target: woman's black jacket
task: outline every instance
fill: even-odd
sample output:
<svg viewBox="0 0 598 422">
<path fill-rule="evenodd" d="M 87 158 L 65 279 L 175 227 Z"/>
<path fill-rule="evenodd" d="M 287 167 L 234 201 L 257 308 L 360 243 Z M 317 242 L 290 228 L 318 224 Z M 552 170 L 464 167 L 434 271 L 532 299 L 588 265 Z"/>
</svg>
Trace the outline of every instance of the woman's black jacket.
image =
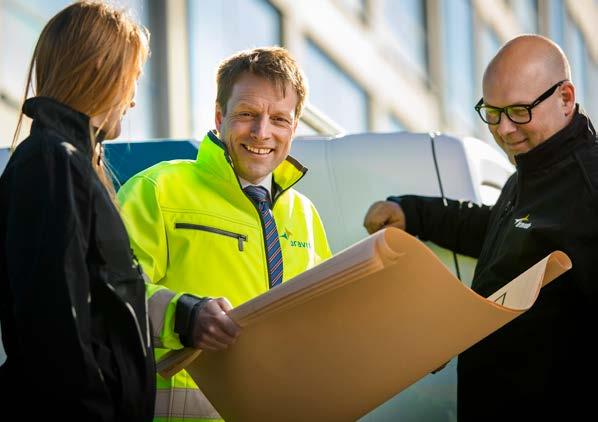
<svg viewBox="0 0 598 422">
<path fill-rule="evenodd" d="M 38 97 L 27 100 L 23 112 L 33 119 L 31 135 L 18 146 L 0 179 L 0 321 L 7 360 L 0 368 L 0 393 L 3 413 L 11 408 L 15 414 L 93 421 L 123 420 L 134 421 L 152 420 L 155 394 L 155 370 L 150 338 L 143 278 L 129 246 L 129 240 L 118 211 L 93 168 L 89 118 L 49 98 Z"/>
</svg>

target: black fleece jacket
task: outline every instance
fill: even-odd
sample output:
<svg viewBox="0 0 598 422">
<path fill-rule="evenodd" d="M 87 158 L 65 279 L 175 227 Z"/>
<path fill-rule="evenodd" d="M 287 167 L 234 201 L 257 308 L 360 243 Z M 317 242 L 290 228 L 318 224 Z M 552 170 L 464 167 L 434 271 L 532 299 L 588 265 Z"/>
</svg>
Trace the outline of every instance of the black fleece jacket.
<svg viewBox="0 0 598 422">
<path fill-rule="evenodd" d="M 399 202 L 405 213 L 408 233 L 478 259 L 471 288 L 481 295 L 488 296 L 555 250 L 561 250 L 571 258 L 574 267 L 544 288 L 531 309 L 460 355 L 458 366 L 458 413 L 459 421 L 505 419 L 515 420 L 543 415 L 552 417 L 571 416 L 593 411 L 592 393 L 581 386 L 589 380 L 598 380 L 596 351 L 598 272 L 598 145 L 595 132 L 587 116 L 578 111 L 569 125 L 529 152 L 516 156 L 517 170 L 506 183 L 498 200 L 493 207 L 437 198 L 410 196 L 392 197 L 388 199 Z"/>
<path fill-rule="evenodd" d="M 155 368 L 150 340 L 143 278 L 129 247 L 129 239 L 117 210 L 93 169 L 89 118 L 49 98 L 39 97 L 27 100 L 23 111 L 33 119 L 31 134 L 16 149 L 0 179 L 0 319 L 7 360 L 0 368 L 0 398 L 2 411 L 26 419 L 51 418 L 86 421 L 152 421 L 155 396 Z"/>
</svg>

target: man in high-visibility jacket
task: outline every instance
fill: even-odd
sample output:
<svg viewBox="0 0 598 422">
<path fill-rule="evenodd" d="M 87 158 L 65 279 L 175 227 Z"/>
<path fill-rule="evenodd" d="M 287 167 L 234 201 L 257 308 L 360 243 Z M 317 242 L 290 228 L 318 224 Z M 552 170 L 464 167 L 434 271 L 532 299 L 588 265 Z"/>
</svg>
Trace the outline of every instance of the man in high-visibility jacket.
<svg viewBox="0 0 598 422">
<path fill-rule="evenodd" d="M 209 132 L 202 142 L 196 161 L 180 160 L 160 163 L 134 176 L 118 192 L 121 208 L 134 250 L 148 277 L 149 312 L 153 327 L 157 359 L 169 350 L 187 346 L 217 351 L 231 346 L 241 330 L 226 314 L 230 309 L 316 265 L 331 255 L 322 223 L 312 202 L 291 187 L 305 175 L 306 169 L 288 155 L 306 96 L 306 86 L 298 65 L 285 49 L 276 47 L 248 50 L 229 57 L 220 65 L 217 76 L 217 97 L 215 115 L 216 131 Z M 182 371 L 169 380 L 158 376 L 155 420 L 214 420 L 220 417 L 186 372 Z M 255 197 L 255 191 L 263 193 L 262 197 Z"/>
</svg>

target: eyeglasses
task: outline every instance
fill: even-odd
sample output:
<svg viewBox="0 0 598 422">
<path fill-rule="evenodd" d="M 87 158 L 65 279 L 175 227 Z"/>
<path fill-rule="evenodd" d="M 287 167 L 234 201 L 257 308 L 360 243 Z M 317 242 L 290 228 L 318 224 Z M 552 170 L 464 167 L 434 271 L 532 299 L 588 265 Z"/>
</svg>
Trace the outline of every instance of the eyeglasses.
<svg viewBox="0 0 598 422">
<path fill-rule="evenodd" d="M 501 108 L 483 104 L 483 98 L 481 98 L 474 108 L 485 123 L 492 125 L 497 125 L 500 123 L 502 114 L 503 112 L 514 124 L 524 124 L 529 123 L 532 119 L 532 109 L 538 105 L 553 94 L 559 86 L 568 80 L 561 80 L 546 91 L 530 104 L 515 104 Z"/>
</svg>

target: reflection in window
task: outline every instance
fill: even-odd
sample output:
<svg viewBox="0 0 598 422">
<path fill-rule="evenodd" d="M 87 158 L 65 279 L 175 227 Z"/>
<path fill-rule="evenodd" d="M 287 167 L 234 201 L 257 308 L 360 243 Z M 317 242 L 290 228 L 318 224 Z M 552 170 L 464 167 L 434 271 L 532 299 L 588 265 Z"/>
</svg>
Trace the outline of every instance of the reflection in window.
<svg viewBox="0 0 598 422">
<path fill-rule="evenodd" d="M 473 50 L 472 9 L 468 0 L 443 0 L 443 15 L 445 20 L 443 24 L 444 36 L 445 65 L 444 92 L 445 110 L 447 110 L 449 120 L 457 119 L 457 124 L 473 127 L 475 115 L 473 107 L 476 101 L 474 94 L 475 90 L 474 63 Z"/>
<path fill-rule="evenodd" d="M 537 0 L 510 0 L 510 4 L 516 17 L 525 33 L 538 33 L 538 21 L 537 17 L 538 13 L 538 7 Z"/>
<path fill-rule="evenodd" d="M 0 91 L 12 101 L 20 105 L 24 91 L 30 59 L 41 30 L 50 18 L 72 2 L 68 0 L 33 0 L 28 2 L 22 1 L 0 2 L 0 50 L 3 54 L 0 58 Z M 122 135 L 126 137 L 151 137 L 151 95 L 146 76 L 140 81 L 137 91 L 136 108 L 128 112 L 123 122 Z M 145 2 L 141 0 L 121 0 L 120 4 L 125 7 L 131 7 L 134 16 L 138 18 L 146 25 L 147 19 L 142 7 Z M 147 65 L 143 72 L 148 73 Z"/>
<path fill-rule="evenodd" d="M 425 1 L 419 0 L 384 0 L 384 13 L 387 27 L 392 31 L 399 42 L 398 47 L 412 67 L 417 70 L 420 75 L 425 77 L 427 68 L 427 51 L 426 32 Z"/>
<path fill-rule="evenodd" d="M 223 0 L 204 2 L 188 0 L 189 9 L 191 97 L 194 136 L 203 137 L 206 131 L 214 128 L 214 107 L 216 96 L 216 71 L 221 60 L 238 51 L 248 48 L 280 44 L 280 16 L 277 10 L 265 0 Z"/>
<path fill-rule="evenodd" d="M 312 42 L 308 41 L 305 69 L 309 84 L 309 101 L 344 129 L 348 132 L 361 132 L 368 130 L 368 98 L 366 92 L 334 63 L 329 57 Z"/>
</svg>

